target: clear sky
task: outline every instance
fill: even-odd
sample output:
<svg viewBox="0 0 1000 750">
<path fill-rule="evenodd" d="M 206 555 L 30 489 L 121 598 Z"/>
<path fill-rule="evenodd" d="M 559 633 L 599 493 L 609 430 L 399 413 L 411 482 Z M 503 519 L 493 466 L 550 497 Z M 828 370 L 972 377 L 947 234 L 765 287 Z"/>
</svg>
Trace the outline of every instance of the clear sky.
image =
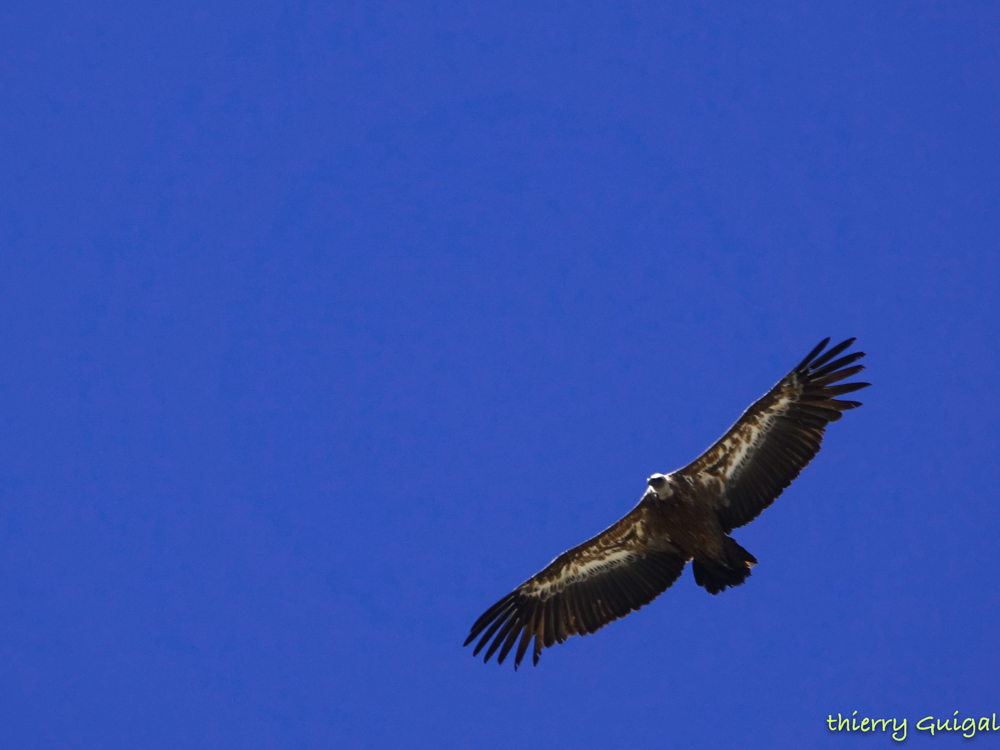
<svg viewBox="0 0 1000 750">
<path fill-rule="evenodd" d="M 931 742 L 915 720 L 999 714 L 1000 333 L 1000 15 L 994 3 L 748 3 L 180 2 L 15 3 L 0 11 L 0 730 L 7 748 L 734 748 L 896 746 L 892 740 L 831 733 L 828 715 L 908 719 L 909 745 Z M 760 561 L 746 585 L 711 597 L 688 572 L 652 605 L 596 633 L 544 651 L 539 667 L 484 664 L 460 646 L 477 615 L 560 553 L 605 528 L 637 503 L 649 474 L 686 465 L 822 338 L 855 336 L 868 354 L 864 406 L 830 427 L 821 455 L 766 513 L 733 536 Z M 1000 742 L 999 732 L 973 738 L 982 748 Z"/>
</svg>

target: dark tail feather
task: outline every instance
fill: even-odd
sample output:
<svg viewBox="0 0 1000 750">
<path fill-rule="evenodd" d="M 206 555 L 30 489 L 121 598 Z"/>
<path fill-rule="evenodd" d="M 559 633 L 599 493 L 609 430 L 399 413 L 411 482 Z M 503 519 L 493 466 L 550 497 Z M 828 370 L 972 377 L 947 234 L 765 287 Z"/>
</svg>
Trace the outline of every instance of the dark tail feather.
<svg viewBox="0 0 1000 750">
<path fill-rule="evenodd" d="M 696 583 L 705 588 L 710 594 L 717 594 L 726 588 L 741 585 L 750 576 L 752 566 L 758 563 L 756 558 L 744 549 L 730 537 L 726 537 L 724 541 L 723 550 L 724 561 L 695 559 L 692 565 Z"/>
</svg>

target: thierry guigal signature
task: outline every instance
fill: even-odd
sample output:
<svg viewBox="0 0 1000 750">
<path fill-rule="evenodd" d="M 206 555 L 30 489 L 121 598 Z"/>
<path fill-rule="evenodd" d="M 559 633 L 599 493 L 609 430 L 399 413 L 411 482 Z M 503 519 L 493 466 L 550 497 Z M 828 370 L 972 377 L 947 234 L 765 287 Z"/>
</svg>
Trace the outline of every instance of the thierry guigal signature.
<svg viewBox="0 0 1000 750">
<path fill-rule="evenodd" d="M 967 738 L 973 738 L 977 732 L 995 732 L 1000 731 L 996 712 L 991 716 L 959 718 L 959 711 L 955 711 L 953 716 L 943 719 L 932 716 L 927 716 L 915 721 L 913 726 L 917 731 L 929 732 L 932 737 L 937 733 L 958 733 Z M 889 733 L 893 739 L 900 742 L 906 739 L 908 723 L 907 719 L 858 717 L 858 711 L 854 711 L 851 715 L 846 717 L 838 713 L 835 719 L 831 713 L 826 721 L 831 732 Z"/>
</svg>

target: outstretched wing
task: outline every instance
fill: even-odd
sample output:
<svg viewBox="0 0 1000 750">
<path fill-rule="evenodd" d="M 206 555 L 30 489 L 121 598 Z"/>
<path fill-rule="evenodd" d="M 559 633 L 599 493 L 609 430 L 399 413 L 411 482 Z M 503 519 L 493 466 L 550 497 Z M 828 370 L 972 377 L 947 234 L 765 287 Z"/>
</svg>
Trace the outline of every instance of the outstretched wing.
<svg viewBox="0 0 1000 750">
<path fill-rule="evenodd" d="M 856 352 L 832 361 L 856 340 L 851 338 L 822 353 L 831 339 L 827 338 L 769 392 L 750 407 L 722 438 L 691 464 L 678 472 L 703 488 L 716 504 L 717 515 L 726 532 L 751 522 L 781 494 L 818 452 L 827 424 L 840 419 L 843 411 L 861 406 L 857 401 L 838 400 L 835 397 L 867 387 L 868 383 L 838 383 L 864 370 L 862 365 L 848 366 L 865 356 L 864 352 Z"/>
<path fill-rule="evenodd" d="M 542 648 L 565 641 L 571 635 L 593 633 L 605 625 L 651 602 L 679 577 L 687 560 L 667 539 L 650 533 L 646 505 L 643 501 L 619 522 L 592 539 L 560 555 L 548 566 L 491 607 L 474 623 L 464 646 L 483 634 L 474 650 L 475 656 L 489 643 L 484 663 L 499 649 L 498 663 L 502 664 L 519 636 L 520 640 L 515 658 L 516 670 L 534 636 L 533 663 L 537 665 Z"/>
</svg>

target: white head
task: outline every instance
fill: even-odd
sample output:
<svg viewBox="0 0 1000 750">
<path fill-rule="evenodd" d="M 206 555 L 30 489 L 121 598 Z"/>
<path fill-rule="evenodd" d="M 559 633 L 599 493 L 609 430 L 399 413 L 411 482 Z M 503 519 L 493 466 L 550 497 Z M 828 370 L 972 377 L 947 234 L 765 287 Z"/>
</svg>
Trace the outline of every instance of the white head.
<svg viewBox="0 0 1000 750">
<path fill-rule="evenodd" d="M 655 473 L 647 479 L 647 483 L 659 498 L 664 499 L 672 495 L 673 491 L 670 478 L 660 473 Z"/>
</svg>

